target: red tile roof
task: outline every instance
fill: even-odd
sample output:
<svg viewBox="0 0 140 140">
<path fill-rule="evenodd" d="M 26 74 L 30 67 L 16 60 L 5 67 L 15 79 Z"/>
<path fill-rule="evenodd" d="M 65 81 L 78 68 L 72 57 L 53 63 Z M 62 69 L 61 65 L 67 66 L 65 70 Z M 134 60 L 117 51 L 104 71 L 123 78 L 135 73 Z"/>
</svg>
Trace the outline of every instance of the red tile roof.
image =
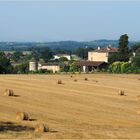
<svg viewBox="0 0 140 140">
<path fill-rule="evenodd" d="M 101 61 L 79 61 L 79 63 L 78 61 L 76 65 L 79 66 L 93 66 L 97 67 L 103 64 L 107 64 L 105 62 Z"/>
<path fill-rule="evenodd" d="M 110 47 L 106 47 L 102 48 L 98 48 L 92 52 L 107 52 L 114 53 L 118 52 L 118 48 Z"/>
</svg>

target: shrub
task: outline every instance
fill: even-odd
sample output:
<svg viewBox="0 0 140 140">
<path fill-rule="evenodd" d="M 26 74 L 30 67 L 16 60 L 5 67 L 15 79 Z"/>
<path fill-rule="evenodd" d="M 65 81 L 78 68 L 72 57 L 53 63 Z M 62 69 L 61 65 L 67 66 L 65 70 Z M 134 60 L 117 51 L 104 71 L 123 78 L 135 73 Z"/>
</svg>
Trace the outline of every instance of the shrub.
<svg viewBox="0 0 140 140">
<path fill-rule="evenodd" d="M 128 62 L 115 62 L 111 64 L 110 63 L 108 70 L 109 72 L 116 73 L 140 73 L 140 69 L 139 69 L 132 64 L 131 64 Z"/>
</svg>

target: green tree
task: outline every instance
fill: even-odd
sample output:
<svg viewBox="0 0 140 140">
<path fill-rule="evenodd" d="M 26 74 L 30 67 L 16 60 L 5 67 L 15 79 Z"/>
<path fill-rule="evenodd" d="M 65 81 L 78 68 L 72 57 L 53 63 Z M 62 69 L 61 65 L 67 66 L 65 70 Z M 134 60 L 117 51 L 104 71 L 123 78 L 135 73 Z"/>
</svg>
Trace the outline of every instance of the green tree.
<svg viewBox="0 0 140 140">
<path fill-rule="evenodd" d="M 131 64 L 128 62 L 121 62 L 121 73 L 126 73 L 131 72 Z"/>
<path fill-rule="evenodd" d="M 20 59 L 23 55 L 21 51 L 15 51 L 12 56 L 12 59 L 16 62 L 20 60 Z"/>
<path fill-rule="evenodd" d="M 120 73 L 121 71 L 121 62 L 116 62 L 112 63 L 109 67 L 109 70 L 114 73 Z"/>
<path fill-rule="evenodd" d="M 140 53 L 138 54 L 133 58 L 132 62 L 133 66 L 140 69 Z"/>
<path fill-rule="evenodd" d="M 40 55 L 38 50 L 32 49 L 31 58 L 35 58 L 35 60 L 39 60 Z"/>
<path fill-rule="evenodd" d="M 59 60 L 61 62 L 65 62 L 69 60 L 65 57 L 60 57 Z"/>
<path fill-rule="evenodd" d="M 42 48 L 39 52 L 40 56 L 40 58 L 44 59 L 46 61 L 51 59 L 52 57 L 53 59 L 53 53 L 47 46 L 46 48 Z"/>
<path fill-rule="evenodd" d="M 69 66 L 68 65 L 64 65 L 60 67 L 60 72 L 68 72 L 69 70 Z"/>
<path fill-rule="evenodd" d="M 79 70 L 78 66 L 76 65 L 77 63 L 78 62 L 75 61 L 71 62 L 69 70 L 71 72 L 78 72 Z"/>
<path fill-rule="evenodd" d="M 111 56 L 110 54 L 108 60 L 109 64 L 113 64 L 111 63 L 115 62 L 119 60 L 119 55 L 117 54 L 112 54 Z"/>
<path fill-rule="evenodd" d="M 109 71 L 113 73 L 140 73 L 140 69 L 132 64 L 128 62 L 115 62 L 109 65 Z"/>
<path fill-rule="evenodd" d="M 76 56 L 77 54 L 80 58 L 85 59 L 85 53 L 84 48 L 77 48 L 76 51 Z"/>
<path fill-rule="evenodd" d="M 129 44 L 128 40 L 128 36 L 129 35 L 125 34 L 121 36 L 119 40 L 118 53 L 119 57 L 119 61 L 121 61 L 125 62 L 129 61 L 129 51 L 128 42 Z"/>
<path fill-rule="evenodd" d="M 136 53 L 136 54 L 140 53 L 140 43 L 136 43 L 136 44 L 132 46 L 131 51 Z"/>
<path fill-rule="evenodd" d="M 13 68 L 11 64 L 9 58 L 8 60 L 3 52 L 0 52 L 0 74 L 6 73 L 4 74 L 12 73 Z"/>
<path fill-rule="evenodd" d="M 76 55 L 83 59 L 87 59 L 88 57 L 88 51 L 92 51 L 94 49 L 90 47 L 86 47 L 88 48 L 77 48 L 75 54 L 76 52 Z"/>
<path fill-rule="evenodd" d="M 24 74 L 29 72 L 29 66 L 28 62 L 24 63 L 23 63 L 14 67 L 14 73 L 20 73 Z"/>
</svg>

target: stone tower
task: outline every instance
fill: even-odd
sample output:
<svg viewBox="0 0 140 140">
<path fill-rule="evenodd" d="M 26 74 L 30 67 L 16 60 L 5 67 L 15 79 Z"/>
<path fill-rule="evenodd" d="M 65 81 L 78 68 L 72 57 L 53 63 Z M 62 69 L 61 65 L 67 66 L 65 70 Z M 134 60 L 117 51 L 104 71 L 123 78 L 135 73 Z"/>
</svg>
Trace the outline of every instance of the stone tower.
<svg viewBox="0 0 140 140">
<path fill-rule="evenodd" d="M 38 69 L 38 64 L 36 60 L 35 59 L 31 59 L 29 63 L 29 71 L 37 71 Z"/>
</svg>

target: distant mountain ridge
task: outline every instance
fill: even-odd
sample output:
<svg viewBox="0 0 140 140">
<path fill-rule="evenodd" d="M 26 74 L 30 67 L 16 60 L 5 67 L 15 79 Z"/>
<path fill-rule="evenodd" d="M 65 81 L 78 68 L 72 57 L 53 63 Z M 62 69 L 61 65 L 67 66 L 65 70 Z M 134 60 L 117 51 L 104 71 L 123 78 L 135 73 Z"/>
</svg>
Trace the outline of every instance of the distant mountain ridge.
<svg viewBox="0 0 140 140">
<path fill-rule="evenodd" d="M 98 46 L 103 47 L 107 46 L 108 45 L 112 45 L 110 46 L 117 47 L 118 45 L 118 40 L 114 40 L 100 39 L 102 40 L 86 41 L 62 41 L 46 42 L 0 42 L 0 48 L 1 52 L 3 50 L 13 50 L 15 49 L 28 50 L 32 48 L 48 47 L 52 49 L 58 49 L 56 48 L 70 50 L 74 50 L 80 47 L 84 48 L 87 47 L 97 48 Z M 130 41 L 129 44 L 129 46 L 131 46 L 135 43 L 137 42 L 134 41 Z"/>
</svg>

